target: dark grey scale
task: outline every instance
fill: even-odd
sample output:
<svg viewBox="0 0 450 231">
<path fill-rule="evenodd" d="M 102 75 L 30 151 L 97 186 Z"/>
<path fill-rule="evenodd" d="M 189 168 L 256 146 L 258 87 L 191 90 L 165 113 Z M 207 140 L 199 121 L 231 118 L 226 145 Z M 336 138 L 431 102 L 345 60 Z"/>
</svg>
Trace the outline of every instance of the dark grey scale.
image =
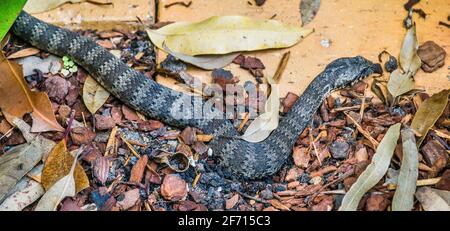
<svg viewBox="0 0 450 231">
<path fill-rule="evenodd" d="M 360 56 L 349 58 L 340 58 L 331 63 L 315 78 L 289 112 L 280 121 L 278 128 L 265 140 L 259 143 L 250 143 L 237 138 L 239 134 L 230 121 L 225 119 L 196 119 L 184 118 L 180 119 L 172 112 L 178 110 L 177 102 L 191 96 L 185 95 L 160 85 L 139 72 L 131 69 L 105 49 L 97 45 L 94 41 L 64 29 L 44 23 L 22 11 L 11 29 L 15 34 L 36 47 L 61 56 L 66 55 L 70 57 L 78 64 L 88 71 L 99 83 L 124 103 L 148 116 L 162 121 L 173 126 L 194 126 L 209 134 L 214 134 L 215 138 L 209 145 L 212 149 L 214 155 L 227 175 L 231 173 L 233 177 L 247 179 L 263 178 L 275 173 L 283 166 L 290 155 L 293 146 L 298 136 L 310 123 L 312 116 L 319 107 L 323 99 L 333 90 L 348 86 L 380 70 L 380 66 L 371 62 Z M 215 110 L 208 113 L 212 115 L 223 113 Z M 199 97 L 194 100 L 201 100 L 203 109 L 205 104 Z M 187 113 L 195 113 L 193 109 Z"/>
</svg>

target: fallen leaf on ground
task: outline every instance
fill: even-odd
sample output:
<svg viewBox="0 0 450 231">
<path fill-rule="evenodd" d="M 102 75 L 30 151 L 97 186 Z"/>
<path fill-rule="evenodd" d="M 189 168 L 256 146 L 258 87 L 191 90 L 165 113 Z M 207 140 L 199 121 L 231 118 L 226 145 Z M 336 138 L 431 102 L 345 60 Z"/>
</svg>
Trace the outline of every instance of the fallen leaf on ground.
<svg viewBox="0 0 450 231">
<path fill-rule="evenodd" d="M 409 29 L 408 29 L 404 39 L 400 53 L 399 62 L 402 69 L 406 73 L 410 72 L 413 77 L 419 68 L 420 68 L 421 64 L 421 60 L 417 53 L 419 46 L 418 39 L 417 41 L 416 26 L 414 25 Z"/>
<path fill-rule="evenodd" d="M 48 11 L 66 3 L 73 3 L 88 2 L 96 4 L 110 4 L 113 2 L 110 0 L 28 0 L 27 4 L 25 5 L 24 10 L 32 14 Z"/>
<path fill-rule="evenodd" d="M 94 79 L 90 76 L 88 76 L 84 84 L 83 89 L 83 101 L 88 110 L 93 114 L 104 104 L 110 95 L 110 93 L 105 89 Z"/>
<path fill-rule="evenodd" d="M 432 96 L 423 102 L 418 109 L 411 123 L 411 127 L 414 131 L 416 135 L 421 136 L 420 141 L 419 139 L 418 145 L 420 145 L 427 134 L 429 130 L 436 122 L 443 112 L 448 102 L 448 97 L 450 93 L 450 90 L 444 90 Z"/>
<path fill-rule="evenodd" d="M 265 112 L 257 117 L 248 127 L 245 132 L 241 137 L 244 140 L 254 143 L 260 142 L 266 139 L 270 135 L 272 131 L 278 127 L 279 119 L 279 112 L 280 104 L 278 83 L 277 85 L 271 77 L 267 77 L 268 82 L 271 86 L 271 93 L 266 103 L 265 108 Z"/>
<path fill-rule="evenodd" d="M 12 148 L 0 157 L 0 203 L 4 199 L 7 194 L 11 191 L 18 181 L 22 179 L 38 162 L 42 160 L 45 155 L 50 151 L 51 146 L 55 146 L 53 142 L 37 135 L 31 134 L 28 125 L 23 121 L 15 118 L 14 124 L 20 128 L 27 142 L 26 144 L 19 145 Z"/>
<path fill-rule="evenodd" d="M 317 13 L 320 7 L 321 0 L 302 0 L 300 4 L 300 10 L 302 21 L 302 26 L 304 26 L 313 20 Z"/>
<path fill-rule="evenodd" d="M 400 130 L 401 124 L 395 124 L 389 128 L 386 134 L 378 146 L 375 154 L 373 157 L 371 164 L 368 165 L 366 169 L 359 177 L 356 182 L 352 185 L 350 189 L 346 194 L 343 199 L 341 207 L 338 209 L 341 211 L 354 211 L 356 210 L 361 199 L 366 192 L 378 183 L 380 179 L 384 176 L 391 162 L 392 157 L 397 143 L 398 138 L 400 134 Z"/>
<path fill-rule="evenodd" d="M 15 187 L 14 192 L 8 197 L 0 204 L 0 211 L 22 211 L 23 209 L 31 204 L 41 197 L 45 192 L 45 191 L 41 184 L 32 179 L 28 177 L 24 177 Z"/>
<path fill-rule="evenodd" d="M 450 211 L 450 206 L 446 200 L 442 197 L 444 193 L 449 194 L 450 192 L 446 191 L 433 189 L 429 187 L 422 187 L 418 189 L 417 188 L 416 197 L 418 199 L 425 211 Z M 447 197 L 448 199 L 448 194 Z"/>
<path fill-rule="evenodd" d="M 164 43 L 163 45 L 163 50 L 168 53 L 177 58 L 185 62 L 201 68 L 207 70 L 211 70 L 225 67 L 226 66 L 232 62 L 239 54 L 240 53 L 233 53 L 222 55 L 211 55 L 195 56 L 191 56 L 170 50 Z M 149 30 L 146 31 L 150 34 L 153 33 Z"/>
<path fill-rule="evenodd" d="M 174 52 L 190 55 L 225 54 L 234 52 L 288 47 L 293 45 L 314 31 L 311 29 L 305 29 L 283 24 L 274 20 L 257 20 L 242 16 L 214 16 L 203 21 L 190 23 L 188 22 L 176 22 L 154 31 L 150 34 L 150 38 L 157 47 L 163 50 L 163 43 Z"/>
<path fill-rule="evenodd" d="M 53 55 L 51 55 L 44 59 L 42 59 L 39 57 L 33 56 L 17 59 L 17 63 L 18 63 L 23 66 L 22 67 L 22 72 L 24 76 L 26 76 L 34 74 L 36 69 L 42 72 L 43 73 L 49 73 L 56 74 L 62 69 L 62 65 L 61 60 L 60 58 Z"/>
<path fill-rule="evenodd" d="M 75 183 L 74 174 L 75 169 L 78 162 L 77 159 L 81 151 L 80 149 L 74 158 L 72 157 L 73 162 L 67 175 L 63 177 L 53 184 L 42 197 L 35 208 L 35 211 L 56 211 L 57 207 L 62 200 L 67 197 L 72 197 L 76 195 Z"/>
<path fill-rule="evenodd" d="M 418 166 L 419 162 L 418 151 L 414 134 L 411 129 L 405 129 L 401 131 L 403 150 L 403 156 L 401 164 L 400 172 L 398 176 L 397 184 L 397 188 L 394 195 L 392 203 L 392 211 L 411 211 L 414 205 L 414 195 L 416 188 L 416 184 L 418 177 Z"/>
<path fill-rule="evenodd" d="M 68 151 L 64 140 L 62 140 L 52 150 L 44 164 L 44 168 L 42 172 L 41 181 L 44 188 L 48 191 L 61 179 L 69 174 L 71 170 L 71 166 L 74 161 L 74 157 Z M 72 178 L 74 178 L 75 186 L 75 192 L 77 193 L 86 188 L 89 187 L 89 181 L 85 172 L 82 166 L 76 160 L 75 169 Z"/>
<path fill-rule="evenodd" d="M 49 98 L 45 93 L 32 91 L 30 90 L 21 73 L 22 73 L 21 68 L 15 63 L 7 60 L 0 51 L 0 96 L 0 107 L 4 116 L 11 124 L 14 118 L 22 118 L 27 113 L 31 113 L 33 120 L 32 132 L 59 131 L 65 130 L 57 123 Z"/>
<path fill-rule="evenodd" d="M 394 98 L 398 96 L 402 95 L 414 89 L 415 85 L 415 83 L 410 72 L 402 73 L 400 69 L 397 69 L 391 73 L 390 78 L 388 82 L 387 87 L 389 91 Z"/>
<path fill-rule="evenodd" d="M 39 53 L 41 51 L 38 49 L 33 47 L 29 47 L 18 51 L 12 54 L 7 57 L 9 59 L 13 59 L 22 58 L 34 55 Z"/>
</svg>

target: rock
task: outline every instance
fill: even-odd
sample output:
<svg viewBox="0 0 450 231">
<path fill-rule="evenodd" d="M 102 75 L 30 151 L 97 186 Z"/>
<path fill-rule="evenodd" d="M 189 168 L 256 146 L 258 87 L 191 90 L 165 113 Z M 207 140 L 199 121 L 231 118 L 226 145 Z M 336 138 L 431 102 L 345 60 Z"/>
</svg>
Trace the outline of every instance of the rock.
<svg viewBox="0 0 450 231">
<path fill-rule="evenodd" d="M 268 200 L 273 199 L 273 192 L 269 189 L 265 188 L 267 189 L 262 190 L 259 194 L 259 196 L 263 199 Z"/>
<path fill-rule="evenodd" d="M 117 199 L 117 204 L 121 209 L 122 210 L 127 210 L 136 205 L 138 201 L 140 198 L 139 189 L 135 188 L 137 189 L 130 190 L 126 192 L 121 196 L 120 195 Z"/>
<path fill-rule="evenodd" d="M 434 140 L 430 140 L 423 146 L 421 150 L 422 150 L 423 156 L 428 165 L 437 173 L 439 172 L 446 166 L 447 162 L 448 154 L 446 154 L 446 150 L 445 149 L 438 141 Z"/>
<path fill-rule="evenodd" d="M 309 162 L 311 159 L 311 157 L 309 153 L 308 152 L 308 148 L 296 147 L 294 147 L 293 150 L 293 156 L 294 162 L 296 166 L 304 169 L 308 167 L 309 166 Z"/>
<path fill-rule="evenodd" d="M 141 120 L 137 114 L 134 110 L 124 105 L 122 107 L 122 112 L 125 118 L 126 119 L 132 121 L 139 121 Z"/>
<path fill-rule="evenodd" d="M 71 112 L 71 108 L 69 106 L 65 105 L 60 105 L 58 109 L 58 113 L 60 117 L 61 121 L 66 121 L 67 118 L 69 118 Z"/>
<path fill-rule="evenodd" d="M 356 160 L 359 162 L 367 161 L 368 159 L 368 155 L 366 147 L 363 146 L 361 147 L 356 151 L 355 156 Z"/>
<path fill-rule="evenodd" d="M 378 194 L 373 194 L 371 195 L 370 195 L 366 202 L 366 210 L 369 211 L 385 211 L 389 205 L 390 203 L 390 202 L 385 196 Z"/>
<path fill-rule="evenodd" d="M 181 138 L 185 144 L 190 145 L 194 143 L 197 139 L 195 129 L 191 127 L 186 127 L 182 132 L 180 135 Z"/>
<path fill-rule="evenodd" d="M 233 208 L 238 203 L 239 199 L 239 194 L 237 194 L 233 195 L 230 199 L 229 198 L 226 202 L 225 208 L 228 210 Z"/>
<path fill-rule="evenodd" d="M 65 98 L 69 91 L 70 86 L 71 86 L 70 82 L 63 78 L 58 76 L 52 76 L 45 80 L 44 85 L 44 89 L 47 94 L 48 94 L 49 98 L 59 103 L 63 103 Z"/>
<path fill-rule="evenodd" d="M 303 174 L 303 170 L 300 169 L 296 167 L 294 167 L 290 169 L 287 174 L 285 178 L 286 181 L 289 182 L 296 181 L 298 178 L 299 177 Z"/>
<path fill-rule="evenodd" d="M 240 66 L 241 68 L 249 70 L 250 69 L 265 69 L 265 67 L 261 60 L 255 57 L 246 57 L 242 60 L 244 61 L 240 63 Z"/>
<path fill-rule="evenodd" d="M 115 126 L 115 122 L 113 118 L 111 116 L 107 116 L 95 114 L 94 116 L 95 118 L 95 125 L 96 129 L 101 130 L 106 130 L 111 129 Z"/>
<path fill-rule="evenodd" d="M 350 151 L 350 146 L 347 142 L 342 140 L 343 139 L 338 139 L 332 143 L 330 147 L 330 151 L 333 158 L 340 160 L 345 159 L 348 157 L 349 149 Z"/>
<path fill-rule="evenodd" d="M 70 133 L 73 143 L 77 145 L 87 144 L 91 144 L 94 140 L 97 134 L 90 129 L 85 127 L 75 127 L 73 128 L 72 128 Z"/>
<path fill-rule="evenodd" d="M 441 67 L 444 66 L 445 62 L 446 53 L 444 49 L 432 41 L 427 41 L 419 47 L 417 53 L 422 61 L 422 69 L 426 72 L 432 72 Z"/>
<path fill-rule="evenodd" d="M 314 211 L 331 211 L 333 209 L 334 201 L 333 197 L 331 196 L 325 196 L 319 203 L 311 207 L 311 210 Z"/>
<path fill-rule="evenodd" d="M 136 163 L 133 167 L 131 171 L 130 179 L 129 180 L 130 183 L 140 183 L 142 180 L 148 161 L 148 157 L 147 155 L 143 155 Z"/>
<path fill-rule="evenodd" d="M 176 174 L 172 174 L 165 176 L 165 177 L 161 186 L 161 195 L 167 200 L 174 201 L 178 201 L 183 200 L 186 198 L 187 194 L 187 190 L 186 183 L 181 177 Z"/>
<path fill-rule="evenodd" d="M 138 123 L 138 130 L 141 131 L 148 132 L 156 130 L 161 128 L 164 127 L 164 124 L 159 121 L 155 120 L 147 120 L 149 121 L 145 121 Z"/>
<path fill-rule="evenodd" d="M 450 169 L 447 169 L 442 175 L 441 180 L 434 186 L 438 189 L 450 191 Z"/>
</svg>

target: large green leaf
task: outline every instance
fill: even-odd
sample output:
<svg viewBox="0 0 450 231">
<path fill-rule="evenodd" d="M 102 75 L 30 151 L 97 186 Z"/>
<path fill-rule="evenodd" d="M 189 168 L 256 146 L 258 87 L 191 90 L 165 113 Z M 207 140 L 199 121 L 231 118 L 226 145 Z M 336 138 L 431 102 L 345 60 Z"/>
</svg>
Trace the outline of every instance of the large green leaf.
<svg viewBox="0 0 450 231">
<path fill-rule="evenodd" d="M 7 33 L 14 22 L 27 0 L 1 0 L 0 3 L 1 14 L 0 15 L 0 42 L 4 38 Z"/>
</svg>

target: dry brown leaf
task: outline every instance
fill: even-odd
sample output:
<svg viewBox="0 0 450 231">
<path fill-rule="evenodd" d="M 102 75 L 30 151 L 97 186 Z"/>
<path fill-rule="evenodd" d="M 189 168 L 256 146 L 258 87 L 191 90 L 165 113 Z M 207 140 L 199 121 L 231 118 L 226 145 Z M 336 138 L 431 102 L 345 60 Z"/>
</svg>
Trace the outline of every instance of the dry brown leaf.
<svg viewBox="0 0 450 231">
<path fill-rule="evenodd" d="M 39 13 L 48 11 L 66 3 L 72 3 L 89 2 L 95 4 L 111 4 L 111 0 L 28 0 L 27 4 L 25 5 L 24 10 L 28 12 L 29 13 Z"/>
<path fill-rule="evenodd" d="M 0 107 L 6 119 L 11 123 L 14 118 L 22 118 L 27 113 L 33 112 L 31 114 L 33 121 L 31 132 L 60 131 L 65 130 L 58 123 L 55 118 L 49 98 L 46 93 L 30 91 L 22 75 L 21 67 L 15 63 L 7 60 L 3 53 L 0 52 Z"/>
<path fill-rule="evenodd" d="M 414 130 L 415 134 L 421 136 L 418 144 L 420 145 L 430 129 L 441 115 L 443 112 L 448 102 L 448 95 L 450 94 L 450 90 L 444 90 L 439 93 L 435 94 L 431 97 L 426 100 L 421 104 L 414 117 L 411 124 L 411 128 Z"/>
<path fill-rule="evenodd" d="M 71 166 L 74 160 L 74 157 L 68 151 L 64 140 L 63 140 L 55 146 L 48 157 L 44 165 L 44 168 L 42 172 L 41 181 L 42 184 L 47 191 L 59 180 L 64 177 L 69 173 Z M 74 174 L 76 193 L 77 193 L 86 188 L 89 187 L 89 181 L 85 172 L 81 165 L 77 162 L 75 169 Z"/>
<path fill-rule="evenodd" d="M 90 76 L 88 76 L 84 84 L 83 89 L 83 99 L 84 103 L 89 111 L 93 114 L 104 104 L 110 95 L 110 93 L 106 90 L 95 80 Z"/>
<path fill-rule="evenodd" d="M 33 47 L 29 47 L 18 51 L 12 54 L 7 57 L 9 59 L 14 59 L 26 57 L 37 54 L 41 51 L 38 49 Z"/>
</svg>

